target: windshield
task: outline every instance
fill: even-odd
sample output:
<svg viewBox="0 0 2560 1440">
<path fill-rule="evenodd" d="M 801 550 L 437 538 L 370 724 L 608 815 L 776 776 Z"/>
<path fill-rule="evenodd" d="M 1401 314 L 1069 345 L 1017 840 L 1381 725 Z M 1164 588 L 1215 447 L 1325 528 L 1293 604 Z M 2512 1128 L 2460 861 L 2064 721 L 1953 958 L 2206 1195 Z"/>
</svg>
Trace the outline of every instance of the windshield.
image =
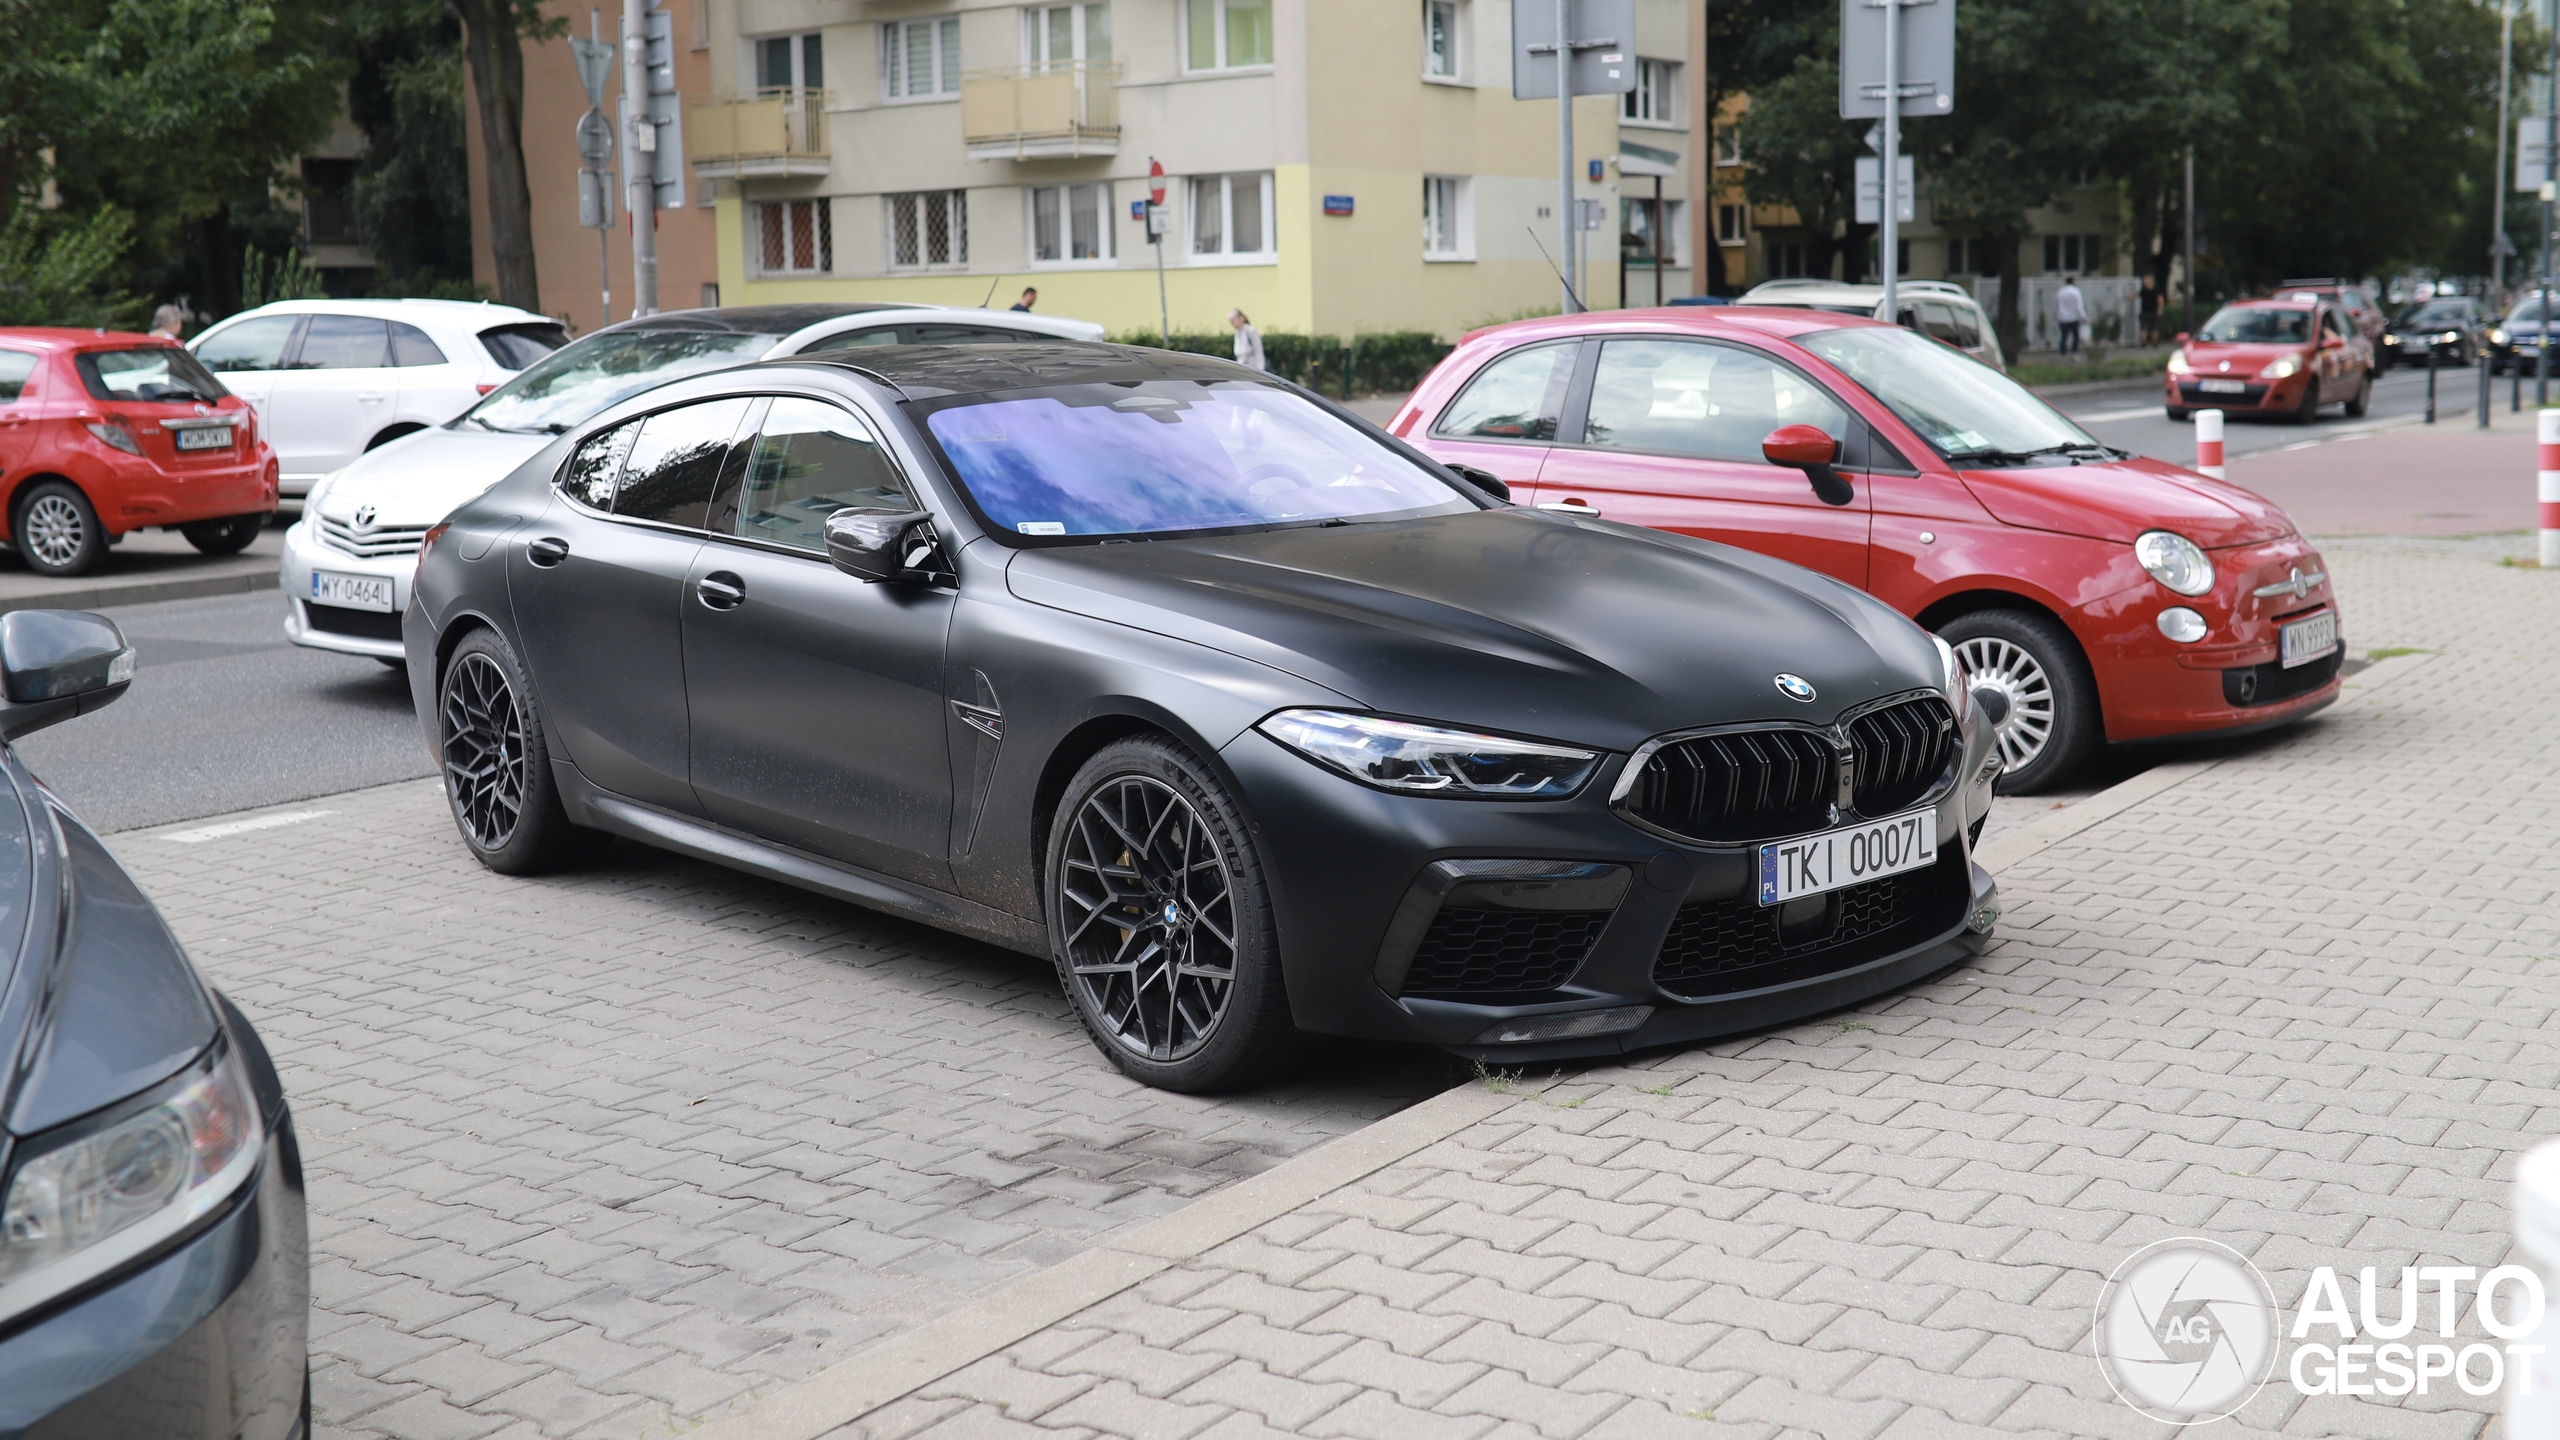
<svg viewBox="0 0 2560 1440">
<path fill-rule="evenodd" d="M 2299 344 L 2309 342 L 2312 316 L 2310 311 L 2261 307 L 2234 308 L 2218 311 L 2197 335 L 2202 342 Z"/>
<path fill-rule="evenodd" d="M 2508 326 L 2527 325 L 2539 326 L 2542 322 L 2544 310 L 2544 299 L 2537 293 L 2519 301 L 2509 313 L 2506 322 Z M 2560 296 L 2554 296 L 2550 302 L 2549 308 L 2555 317 L 2560 317 Z"/>
<path fill-rule="evenodd" d="M 745 363 L 761 358 L 781 337 L 777 334 L 742 334 L 733 332 L 649 329 L 593 334 L 547 355 L 483 399 L 453 424 L 524 433 L 560 434 L 630 395 L 681 376 Z"/>
<path fill-rule="evenodd" d="M 1430 471 L 1297 394 L 1253 381 L 1153 381 L 1130 385 L 1083 385 L 962 397 L 929 410 L 925 424 L 978 509 L 999 529 L 1034 537 L 1096 537 L 1159 534 L 1304 522 L 1461 513 L 1476 508 Z"/>
<path fill-rule="evenodd" d="M 2397 326 L 2413 326 L 2458 324 L 2467 322 L 2472 316 L 2471 303 L 2466 300 L 2437 300 L 2411 306 L 2403 310 L 2393 323 Z"/>
<path fill-rule="evenodd" d="M 214 402 L 228 397 L 229 392 L 207 372 L 192 353 L 176 347 L 145 347 L 129 349 L 80 352 L 76 365 L 93 399 L 168 403 Z"/>
<path fill-rule="evenodd" d="M 1796 337 L 1795 342 L 1855 380 L 1952 462 L 2001 463 L 2038 455 L 2114 454 L 2016 381 L 1943 343 L 1900 327 L 1860 327 L 1817 332 Z"/>
</svg>

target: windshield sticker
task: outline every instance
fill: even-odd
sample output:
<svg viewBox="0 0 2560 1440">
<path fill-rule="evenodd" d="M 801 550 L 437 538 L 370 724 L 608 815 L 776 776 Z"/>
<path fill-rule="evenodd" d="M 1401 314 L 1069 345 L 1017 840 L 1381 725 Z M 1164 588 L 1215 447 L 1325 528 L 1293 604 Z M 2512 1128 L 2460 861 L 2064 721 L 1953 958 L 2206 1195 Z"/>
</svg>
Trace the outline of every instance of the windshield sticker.
<svg viewBox="0 0 2560 1440">
<path fill-rule="evenodd" d="M 1970 450 L 1991 448 L 1986 439 L 1979 431 L 1965 430 L 1952 433 L 1947 436 L 1945 442 L 1949 447 Z"/>
<path fill-rule="evenodd" d="M 1026 521 L 1018 523 L 1017 529 L 1021 534 L 1037 536 L 1063 536 L 1066 532 L 1063 522 L 1053 521 Z"/>
</svg>

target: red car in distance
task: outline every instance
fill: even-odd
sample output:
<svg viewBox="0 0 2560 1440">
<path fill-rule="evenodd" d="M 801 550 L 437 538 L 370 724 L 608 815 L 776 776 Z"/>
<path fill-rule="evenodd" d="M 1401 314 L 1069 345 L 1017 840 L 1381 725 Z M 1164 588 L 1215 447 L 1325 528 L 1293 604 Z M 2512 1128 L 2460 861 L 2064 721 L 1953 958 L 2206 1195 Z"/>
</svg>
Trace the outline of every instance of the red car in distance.
<svg viewBox="0 0 2560 1440">
<path fill-rule="evenodd" d="M 1506 488 L 1514 500 L 1595 523 L 1625 522 L 1727 543 L 1813 568 L 1876 595 L 1949 642 L 1978 683 L 1999 686 L 2011 703 L 1999 735 L 2008 791 L 2034 791 L 2064 780 L 2099 743 L 2261 728 L 2295 720 L 2335 700 L 2342 658 L 2334 594 L 2321 559 L 2279 507 L 2247 490 L 2104 446 L 2011 379 L 1920 333 L 1872 320 L 1799 310 L 1736 306 L 1585 314 L 1518 322 L 1471 334 L 1415 391 L 1389 428 L 1439 460 Z"/>
<path fill-rule="evenodd" d="M 2230 414 L 2269 414 L 2308 424 L 2327 403 L 2342 403 L 2347 417 L 2365 415 L 2377 365 L 2373 346 L 2341 304 L 2307 293 L 2297 296 L 2237 301 L 2222 307 L 2195 335 L 2179 337 L 2180 346 L 2165 363 L 2165 411 L 2170 420 L 2186 420 L 2195 409 L 2218 409 Z"/>
<path fill-rule="evenodd" d="M 6 517 L 6 537 L 31 570 L 57 576 L 84 574 L 102 563 L 109 545 L 137 528 L 174 528 L 204 554 L 230 554 L 250 545 L 278 505 L 279 468 L 250 411 L 175 341 L 147 335 L 82 329 L 0 327 L 0 517 Z"/>
</svg>

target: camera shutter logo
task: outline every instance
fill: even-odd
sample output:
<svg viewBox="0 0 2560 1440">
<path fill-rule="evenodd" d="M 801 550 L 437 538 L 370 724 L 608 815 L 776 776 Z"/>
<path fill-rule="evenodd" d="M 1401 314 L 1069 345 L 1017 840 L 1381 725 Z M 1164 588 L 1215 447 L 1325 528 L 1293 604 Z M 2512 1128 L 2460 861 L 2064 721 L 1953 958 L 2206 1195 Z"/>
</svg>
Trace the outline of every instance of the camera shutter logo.
<svg viewBox="0 0 2560 1440">
<path fill-rule="evenodd" d="M 2278 1312 L 2265 1280 L 2245 1257 L 2215 1241 L 2183 1237 L 2146 1246 L 2119 1266 L 2099 1295 L 2092 1340 L 2102 1371 L 2120 1399 L 2149 1418 L 2185 1425 L 2222 1419 L 2240 1409 L 2267 1382 L 2276 1361 Z"/>
</svg>

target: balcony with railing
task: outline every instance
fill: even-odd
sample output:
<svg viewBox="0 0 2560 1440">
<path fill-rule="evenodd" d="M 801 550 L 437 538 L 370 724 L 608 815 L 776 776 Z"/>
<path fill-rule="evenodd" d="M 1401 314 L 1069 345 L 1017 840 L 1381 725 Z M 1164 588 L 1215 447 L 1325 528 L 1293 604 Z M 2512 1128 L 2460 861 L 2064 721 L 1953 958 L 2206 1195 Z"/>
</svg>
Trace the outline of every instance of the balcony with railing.
<svg viewBox="0 0 2560 1440">
<path fill-rule="evenodd" d="M 697 101 L 688 107 L 686 131 L 688 158 L 698 179 L 737 179 L 827 175 L 831 165 L 826 116 L 833 92 L 795 88 L 762 91 L 752 96 Z"/>
<path fill-rule="evenodd" d="M 1078 60 L 965 73 L 961 80 L 962 123 L 969 157 L 974 160 L 1060 158 L 1116 155 L 1120 136 L 1117 97 L 1119 66 Z"/>
</svg>

